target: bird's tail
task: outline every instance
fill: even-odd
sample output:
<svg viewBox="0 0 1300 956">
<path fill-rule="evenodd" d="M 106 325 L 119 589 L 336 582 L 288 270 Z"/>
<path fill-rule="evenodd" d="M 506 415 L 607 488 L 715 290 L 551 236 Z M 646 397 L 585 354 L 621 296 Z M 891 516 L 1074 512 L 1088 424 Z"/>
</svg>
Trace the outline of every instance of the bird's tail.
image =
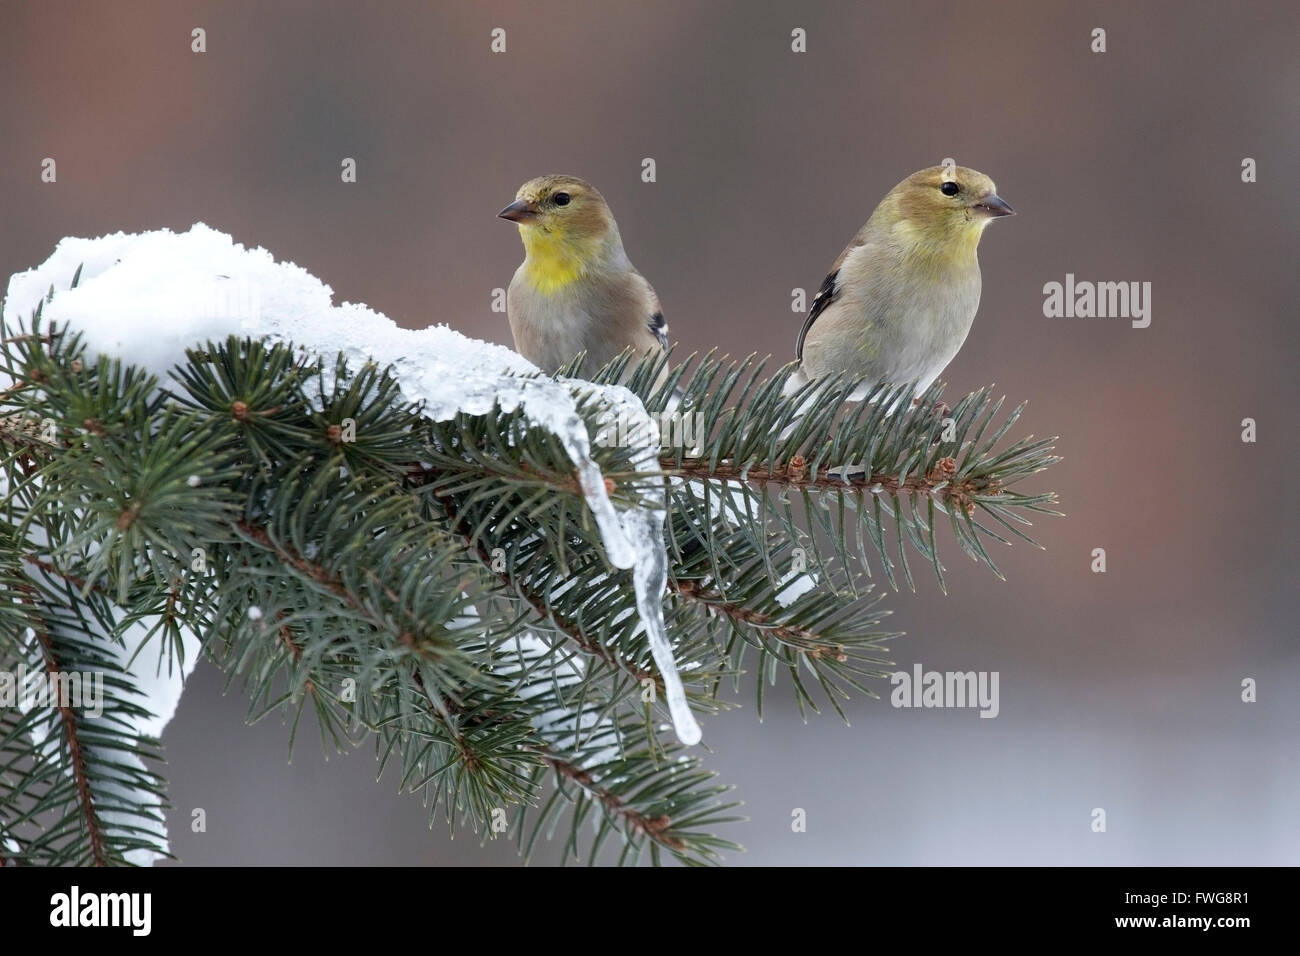
<svg viewBox="0 0 1300 956">
<path fill-rule="evenodd" d="M 791 397 L 809 381 L 808 377 L 801 366 L 794 371 L 783 387 L 783 397 Z"/>
<path fill-rule="evenodd" d="M 824 390 L 824 385 L 814 389 L 802 399 L 794 420 L 781 433 L 778 440 L 785 440 L 798 427 L 800 419 L 813 407 Z M 801 365 L 794 372 L 783 386 L 782 395 L 786 398 L 790 398 L 796 395 L 810 380 Z"/>
</svg>

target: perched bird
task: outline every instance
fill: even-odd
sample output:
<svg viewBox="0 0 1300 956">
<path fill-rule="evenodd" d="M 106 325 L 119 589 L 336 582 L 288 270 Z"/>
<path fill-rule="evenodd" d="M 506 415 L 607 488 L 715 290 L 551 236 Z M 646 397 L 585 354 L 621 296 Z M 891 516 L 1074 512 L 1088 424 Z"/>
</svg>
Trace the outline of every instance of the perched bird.
<svg viewBox="0 0 1300 956">
<path fill-rule="evenodd" d="M 633 267 L 625 252 L 617 225 L 604 197 L 590 184 L 573 176 L 551 175 L 529 180 L 498 216 L 517 223 L 526 254 L 507 291 L 507 310 L 516 351 L 547 372 L 553 372 L 585 350 L 586 357 L 579 374 L 589 376 L 628 347 L 640 353 L 667 349 L 669 332 L 656 294 L 648 281 Z"/>
<path fill-rule="evenodd" d="M 785 387 L 789 395 L 805 383 L 838 374 L 863 382 L 857 398 L 879 383 L 900 385 L 916 381 L 918 395 L 932 383 L 962 347 L 977 311 L 982 287 L 976 249 L 984 229 L 992 219 L 1015 214 L 987 176 L 972 169 L 953 165 L 932 167 L 915 172 L 892 189 L 836 260 L 815 298 L 798 338 L 796 352 L 800 365 Z"/>
</svg>

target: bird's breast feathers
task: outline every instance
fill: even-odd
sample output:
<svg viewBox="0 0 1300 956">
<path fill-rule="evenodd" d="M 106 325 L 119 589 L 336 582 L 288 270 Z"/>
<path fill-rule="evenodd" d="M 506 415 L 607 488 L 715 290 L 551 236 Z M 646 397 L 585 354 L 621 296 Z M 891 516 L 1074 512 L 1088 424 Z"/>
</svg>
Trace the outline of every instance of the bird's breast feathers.
<svg viewBox="0 0 1300 956">
<path fill-rule="evenodd" d="M 977 311 L 980 294 L 980 275 L 976 260 L 934 269 L 916 269 L 895 255 L 873 254 L 869 244 L 847 249 L 839 269 L 828 276 L 803 327 L 798 354 L 819 375 L 852 367 L 865 372 L 900 375 L 900 381 L 924 375 L 933 359 L 946 363 L 964 340 Z"/>
</svg>

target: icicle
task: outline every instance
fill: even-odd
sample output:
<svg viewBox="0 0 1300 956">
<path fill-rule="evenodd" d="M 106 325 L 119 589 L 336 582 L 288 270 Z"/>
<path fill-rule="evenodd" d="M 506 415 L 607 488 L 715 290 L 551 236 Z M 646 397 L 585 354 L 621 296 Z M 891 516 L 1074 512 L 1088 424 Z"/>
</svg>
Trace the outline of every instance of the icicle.
<svg viewBox="0 0 1300 956">
<path fill-rule="evenodd" d="M 689 746 L 700 742 L 703 734 L 688 705 L 663 617 L 662 602 L 667 583 L 667 560 L 663 542 L 665 511 L 640 508 L 625 513 L 624 526 L 637 557 L 632 570 L 637 604 L 653 656 L 664 682 L 666 702 L 679 740 Z"/>
</svg>

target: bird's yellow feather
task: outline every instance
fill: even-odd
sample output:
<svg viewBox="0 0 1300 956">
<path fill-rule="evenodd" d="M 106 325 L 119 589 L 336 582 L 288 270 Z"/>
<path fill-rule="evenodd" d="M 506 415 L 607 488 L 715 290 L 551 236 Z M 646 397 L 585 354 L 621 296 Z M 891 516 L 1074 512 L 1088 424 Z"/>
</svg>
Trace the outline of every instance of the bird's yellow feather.
<svg viewBox="0 0 1300 956">
<path fill-rule="evenodd" d="M 563 231 L 553 228 L 544 230 L 532 225 L 521 224 L 519 230 L 526 252 L 524 275 L 536 290 L 545 294 L 553 294 L 583 277 L 592 258 L 592 251 L 586 247 L 590 244 L 567 237 Z"/>
</svg>

